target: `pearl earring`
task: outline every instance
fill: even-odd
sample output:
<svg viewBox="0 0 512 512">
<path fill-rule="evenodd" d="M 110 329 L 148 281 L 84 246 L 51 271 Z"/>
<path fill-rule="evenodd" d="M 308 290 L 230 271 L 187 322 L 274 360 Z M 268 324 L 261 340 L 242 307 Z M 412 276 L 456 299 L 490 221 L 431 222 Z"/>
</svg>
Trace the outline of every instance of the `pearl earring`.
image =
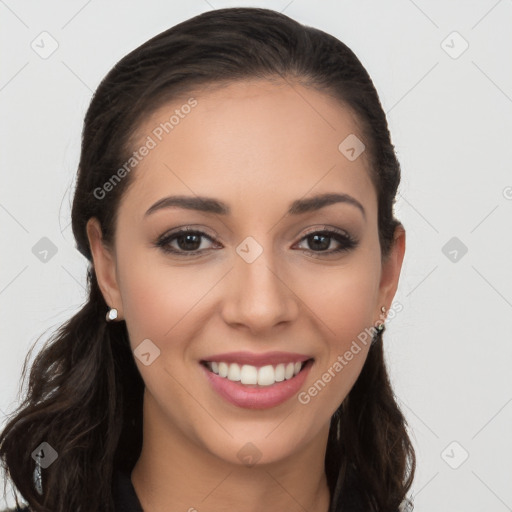
<svg viewBox="0 0 512 512">
<path fill-rule="evenodd" d="M 109 322 L 113 321 L 113 320 L 117 319 L 118 315 L 118 313 L 117 309 L 113 308 L 110 308 L 106 315 L 106 321 Z"/>
<path fill-rule="evenodd" d="M 376 326 L 376 327 L 379 332 L 383 331 L 384 327 L 384 323 L 381 323 Z M 381 307 L 381 312 L 384 313 L 386 312 L 386 307 L 384 306 Z"/>
</svg>

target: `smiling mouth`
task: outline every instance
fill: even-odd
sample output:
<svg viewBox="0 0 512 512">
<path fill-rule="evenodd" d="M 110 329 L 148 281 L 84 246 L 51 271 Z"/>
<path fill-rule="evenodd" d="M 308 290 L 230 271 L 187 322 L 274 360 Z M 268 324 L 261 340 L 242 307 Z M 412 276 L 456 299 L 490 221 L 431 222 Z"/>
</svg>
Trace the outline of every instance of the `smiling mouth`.
<svg viewBox="0 0 512 512">
<path fill-rule="evenodd" d="M 297 376 L 307 366 L 312 364 L 315 359 L 311 358 L 301 362 L 296 362 L 292 361 L 273 365 L 255 366 L 246 364 L 231 363 L 225 362 L 201 361 L 201 364 L 211 372 L 222 378 L 248 386 L 270 386 L 283 381 L 290 380 Z"/>
</svg>

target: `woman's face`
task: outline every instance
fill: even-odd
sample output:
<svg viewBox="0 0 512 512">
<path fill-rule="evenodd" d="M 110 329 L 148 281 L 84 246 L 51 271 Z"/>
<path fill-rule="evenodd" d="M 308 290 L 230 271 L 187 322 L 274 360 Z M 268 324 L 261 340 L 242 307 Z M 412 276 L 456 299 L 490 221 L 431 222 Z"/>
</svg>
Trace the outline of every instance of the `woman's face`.
<svg viewBox="0 0 512 512">
<path fill-rule="evenodd" d="M 370 338 L 360 335 L 382 318 L 381 306 L 389 307 L 396 289 L 404 248 L 404 236 L 400 237 L 388 261 L 381 261 L 377 224 L 377 196 L 369 176 L 367 154 L 362 150 L 364 141 L 352 113 L 329 96 L 300 86 L 259 81 L 247 81 L 192 95 L 195 100 L 176 101 L 159 109 L 139 130 L 138 163 L 119 208 L 114 249 L 111 254 L 95 240 L 93 220 L 88 227 L 98 278 L 106 300 L 125 319 L 137 366 L 146 385 L 145 421 L 163 435 L 172 435 L 226 461 L 240 464 L 248 454 L 262 463 L 280 460 L 313 443 L 325 444 L 331 416 L 347 395 L 360 373 L 370 346 Z M 310 360 L 295 378 L 285 372 L 299 369 L 287 364 Z M 312 201 L 312 197 L 339 194 L 339 202 Z M 171 195 L 189 199 L 188 208 L 174 201 L 160 202 Z M 259 378 L 261 385 L 236 382 L 241 376 L 247 383 Z M 193 233 L 171 237 L 184 228 Z M 196 208 L 200 196 L 204 210 Z"/>
</svg>

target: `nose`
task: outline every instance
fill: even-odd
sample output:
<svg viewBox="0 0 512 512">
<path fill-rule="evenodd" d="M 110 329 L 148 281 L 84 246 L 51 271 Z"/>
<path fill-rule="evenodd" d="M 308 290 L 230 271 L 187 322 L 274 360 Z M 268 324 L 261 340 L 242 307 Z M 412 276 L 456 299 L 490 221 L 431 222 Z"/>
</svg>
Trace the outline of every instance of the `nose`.
<svg viewBox="0 0 512 512">
<path fill-rule="evenodd" d="M 224 321 L 232 326 L 244 327 L 254 334 L 262 334 L 280 324 L 292 323 L 299 315 L 299 299 L 293 292 L 293 283 L 289 272 L 284 271 L 284 264 L 278 263 L 274 257 L 271 250 L 265 249 L 255 260 L 251 262 L 238 254 L 234 254 L 234 266 L 226 283 L 222 313 Z"/>
</svg>

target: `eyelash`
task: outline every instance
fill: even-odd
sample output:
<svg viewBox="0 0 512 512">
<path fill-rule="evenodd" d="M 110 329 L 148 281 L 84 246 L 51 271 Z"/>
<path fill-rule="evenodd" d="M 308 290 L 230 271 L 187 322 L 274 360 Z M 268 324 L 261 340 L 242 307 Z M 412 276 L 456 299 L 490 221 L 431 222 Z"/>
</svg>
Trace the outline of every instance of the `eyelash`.
<svg viewBox="0 0 512 512">
<path fill-rule="evenodd" d="M 339 248 L 327 251 L 315 251 L 308 249 L 303 249 L 304 252 L 309 253 L 317 257 L 324 254 L 329 255 L 337 253 L 346 252 L 356 247 L 358 243 L 356 239 L 344 232 L 330 229 L 326 226 L 322 230 L 317 230 L 306 233 L 301 239 L 299 243 L 308 238 L 314 235 L 323 235 L 329 238 L 334 238 L 337 242 L 341 244 Z M 193 257 L 201 254 L 208 249 L 204 249 L 200 251 L 189 251 L 177 250 L 170 247 L 170 243 L 181 236 L 191 234 L 198 235 L 214 242 L 213 238 L 204 232 L 191 228 L 187 227 L 179 230 L 179 231 L 161 236 L 154 245 L 162 250 L 166 254 L 170 253 L 182 257 Z"/>
</svg>

